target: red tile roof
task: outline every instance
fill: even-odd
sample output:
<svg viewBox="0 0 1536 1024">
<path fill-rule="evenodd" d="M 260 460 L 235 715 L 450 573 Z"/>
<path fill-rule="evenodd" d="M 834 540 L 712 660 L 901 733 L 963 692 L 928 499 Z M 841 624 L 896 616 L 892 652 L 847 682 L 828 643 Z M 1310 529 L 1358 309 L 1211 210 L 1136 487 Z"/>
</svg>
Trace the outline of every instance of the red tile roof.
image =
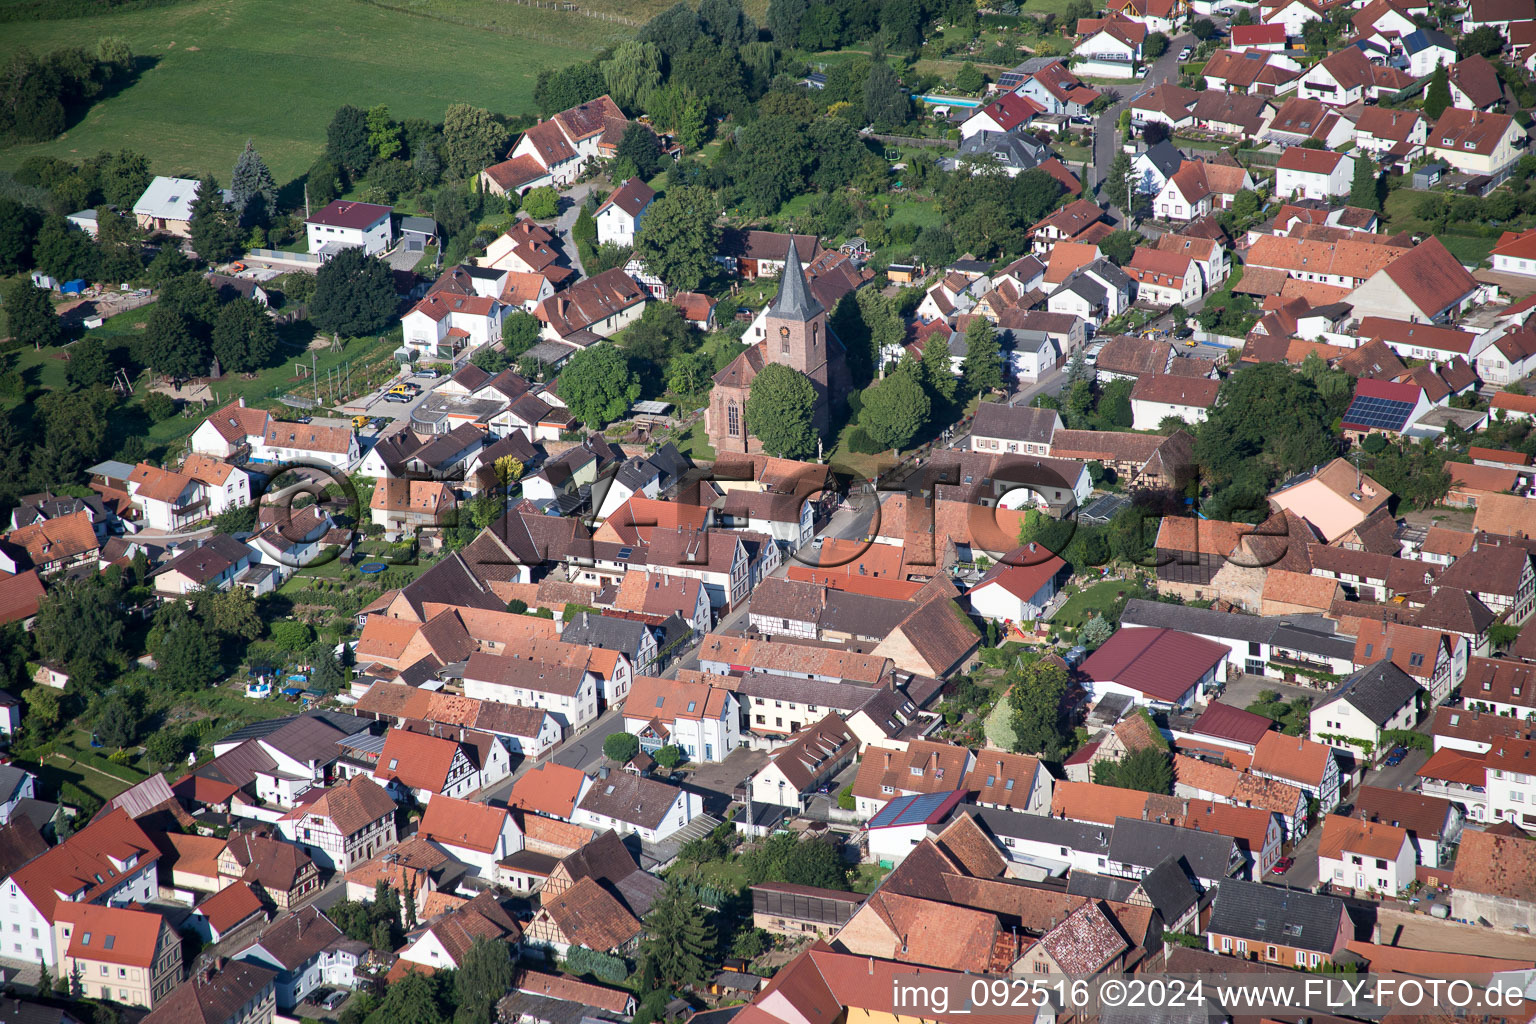
<svg viewBox="0 0 1536 1024">
<path fill-rule="evenodd" d="M 361 230 L 369 227 L 392 212 L 391 207 L 339 199 L 334 200 L 325 207 L 307 219 L 306 223 L 349 228 Z"/>
<path fill-rule="evenodd" d="M 1095 682 L 1113 682 L 1139 691 L 1153 698 L 1170 701 L 1177 701 L 1228 653 L 1228 647 L 1202 638 L 1168 629 L 1129 627 L 1121 629 L 1082 664 L 1080 671 Z"/>
<path fill-rule="evenodd" d="M 508 811 L 488 804 L 439 796 L 430 801 L 420 823 L 419 834 L 425 839 L 444 845 L 470 849 L 485 853 L 494 853 L 507 821 Z"/>
<path fill-rule="evenodd" d="M 61 902 L 53 920 L 73 925 L 66 955 L 75 959 L 148 968 L 154 963 L 162 929 L 169 929 L 161 914 L 143 910 L 83 903 Z"/>
</svg>

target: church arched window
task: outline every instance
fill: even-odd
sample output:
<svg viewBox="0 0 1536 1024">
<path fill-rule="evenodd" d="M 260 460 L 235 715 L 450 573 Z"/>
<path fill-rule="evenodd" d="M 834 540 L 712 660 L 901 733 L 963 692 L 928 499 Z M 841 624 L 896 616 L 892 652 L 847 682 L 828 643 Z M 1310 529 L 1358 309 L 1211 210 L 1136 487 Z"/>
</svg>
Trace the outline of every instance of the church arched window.
<svg viewBox="0 0 1536 1024">
<path fill-rule="evenodd" d="M 739 409 L 735 402 L 729 402 L 727 408 L 728 432 L 731 436 L 741 436 Z"/>
</svg>

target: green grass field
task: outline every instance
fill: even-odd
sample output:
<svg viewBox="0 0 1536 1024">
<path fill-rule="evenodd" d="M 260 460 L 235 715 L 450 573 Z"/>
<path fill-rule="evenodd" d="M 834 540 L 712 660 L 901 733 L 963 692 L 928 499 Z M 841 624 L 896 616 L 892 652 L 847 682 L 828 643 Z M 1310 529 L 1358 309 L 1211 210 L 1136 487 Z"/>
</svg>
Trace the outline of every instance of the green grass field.
<svg viewBox="0 0 1536 1024">
<path fill-rule="evenodd" d="M 1465 264 L 1474 266 L 1486 260 L 1497 238 L 1492 236 L 1448 232 L 1436 233 L 1431 224 L 1419 218 L 1414 212 L 1414 205 L 1423 193 L 1406 189 L 1400 189 L 1388 195 L 1384 210 L 1386 217 L 1386 230 L 1393 232 L 1407 231 L 1418 234 L 1434 234 L 1456 258 Z"/>
<path fill-rule="evenodd" d="M 325 129 L 337 105 L 386 103 L 397 118 L 422 117 L 438 122 L 449 103 L 466 102 L 505 114 L 533 113 L 532 93 L 538 71 L 589 57 L 596 49 L 635 31 L 625 24 L 489 0 L 387 0 L 390 9 L 359 0 L 195 0 L 186 4 L 80 19 L 8 23 L 0 33 L 0 61 L 24 46 L 34 51 L 86 44 L 108 35 L 126 38 L 137 57 L 155 60 L 129 88 L 95 105 L 78 124 L 57 140 L 0 149 L 0 170 L 12 170 L 34 153 L 76 160 L 104 149 L 133 148 L 147 155 L 156 174 L 212 172 L 225 181 L 246 139 L 254 140 L 280 184 L 303 174 L 323 145 Z"/>
</svg>

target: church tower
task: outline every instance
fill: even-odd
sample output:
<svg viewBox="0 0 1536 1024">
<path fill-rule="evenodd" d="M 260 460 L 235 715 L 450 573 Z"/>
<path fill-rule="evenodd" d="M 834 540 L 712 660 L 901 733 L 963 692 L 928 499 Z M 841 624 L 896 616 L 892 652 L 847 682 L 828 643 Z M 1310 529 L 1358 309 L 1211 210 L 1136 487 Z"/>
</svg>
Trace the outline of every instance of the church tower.
<svg viewBox="0 0 1536 1024">
<path fill-rule="evenodd" d="M 807 282 L 795 242 L 791 235 L 786 260 L 776 296 L 766 311 L 765 323 L 766 333 L 765 343 L 767 361 L 783 363 L 807 376 L 815 387 L 816 397 L 814 426 L 825 437 L 830 425 L 829 408 L 831 384 L 831 368 L 829 364 L 829 342 L 826 311 L 813 295 Z"/>
</svg>

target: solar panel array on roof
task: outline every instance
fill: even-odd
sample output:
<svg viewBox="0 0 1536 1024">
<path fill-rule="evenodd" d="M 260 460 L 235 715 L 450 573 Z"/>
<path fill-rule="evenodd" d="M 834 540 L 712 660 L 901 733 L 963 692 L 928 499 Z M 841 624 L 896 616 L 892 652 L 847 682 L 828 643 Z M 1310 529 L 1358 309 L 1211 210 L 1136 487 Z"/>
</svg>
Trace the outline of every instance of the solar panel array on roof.
<svg viewBox="0 0 1536 1024">
<path fill-rule="evenodd" d="M 948 804 L 958 802 L 959 791 L 950 791 L 902 796 L 889 801 L 868 823 L 868 828 L 875 828 L 919 824 L 932 819 Z"/>
<path fill-rule="evenodd" d="M 1405 425 L 1414 407 L 1411 403 L 1370 396 L 1356 396 L 1343 417 L 1343 423 L 1348 426 L 1375 429 L 1399 430 Z"/>
</svg>

